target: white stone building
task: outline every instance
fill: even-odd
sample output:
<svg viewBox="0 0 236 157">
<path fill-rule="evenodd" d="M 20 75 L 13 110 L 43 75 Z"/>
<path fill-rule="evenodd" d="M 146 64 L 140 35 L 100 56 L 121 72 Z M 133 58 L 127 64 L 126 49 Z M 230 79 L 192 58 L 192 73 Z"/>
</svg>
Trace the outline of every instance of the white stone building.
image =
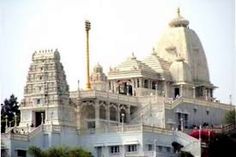
<svg viewBox="0 0 236 157">
<path fill-rule="evenodd" d="M 34 145 L 44 149 L 53 146 L 63 145 L 74 146 L 80 146 L 89 151 L 96 157 L 119 157 L 144 156 L 149 157 L 154 156 L 162 157 L 177 156 L 173 150 L 172 143 L 177 142 L 183 145 L 183 150 L 191 152 L 195 157 L 200 157 L 200 144 L 199 140 L 193 138 L 182 131 L 191 129 L 195 126 L 206 124 L 213 126 L 221 125 L 225 112 L 232 109 L 231 105 L 218 102 L 213 96 L 213 92 L 216 87 L 210 82 L 206 56 L 200 40 L 194 31 L 189 28 L 189 21 L 183 18 L 178 10 L 177 17 L 170 22 L 160 41 L 153 50 L 144 60 L 138 60 L 133 54 L 118 66 L 111 68 L 106 76 L 101 65 L 95 66 L 91 75 L 90 80 L 92 86 L 92 90 L 84 90 L 70 91 L 68 86 L 58 50 L 43 50 L 33 53 L 32 62 L 30 66 L 24 91 L 24 98 L 20 106 L 21 114 L 21 118 L 20 125 L 11 128 L 7 128 L 7 132 L 2 135 L 2 143 L 8 156 L 28 156 L 27 151 L 28 147 Z"/>
</svg>

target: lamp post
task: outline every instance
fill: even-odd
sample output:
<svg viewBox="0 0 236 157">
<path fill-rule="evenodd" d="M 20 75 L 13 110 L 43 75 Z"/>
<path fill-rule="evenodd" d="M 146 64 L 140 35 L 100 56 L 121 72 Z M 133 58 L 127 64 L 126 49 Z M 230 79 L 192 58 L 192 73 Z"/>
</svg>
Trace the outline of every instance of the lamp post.
<svg viewBox="0 0 236 157">
<path fill-rule="evenodd" d="M 122 133 L 124 130 L 124 118 L 125 114 L 123 113 L 121 114 L 122 118 Z"/>
</svg>

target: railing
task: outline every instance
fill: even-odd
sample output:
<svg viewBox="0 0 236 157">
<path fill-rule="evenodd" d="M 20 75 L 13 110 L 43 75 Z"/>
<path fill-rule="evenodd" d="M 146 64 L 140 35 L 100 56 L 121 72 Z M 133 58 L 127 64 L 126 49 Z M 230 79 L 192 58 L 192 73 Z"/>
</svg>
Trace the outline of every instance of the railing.
<svg viewBox="0 0 236 157">
<path fill-rule="evenodd" d="M 58 125 L 48 124 L 50 125 L 43 125 L 42 130 L 45 132 L 61 132 L 61 127 Z"/>
<path fill-rule="evenodd" d="M 133 125 L 128 125 L 120 126 L 122 125 L 117 126 L 113 126 L 101 128 L 82 129 L 80 129 L 79 128 L 78 133 L 82 135 L 85 134 L 92 134 L 109 133 L 114 133 L 137 132 L 146 132 L 161 133 L 169 135 L 172 135 L 173 133 L 172 131 L 161 128 L 155 127 L 140 124 L 138 124 Z"/>
<path fill-rule="evenodd" d="M 143 115 L 146 111 L 146 110 L 150 108 L 150 104 L 146 104 L 145 106 L 141 107 L 136 111 L 132 114 L 130 118 L 131 118 L 131 121 L 137 118 L 142 116 L 142 113 Z"/>
<path fill-rule="evenodd" d="M 230 124 L 223 126 L 222 131 L 222 132 L 226 133 L 230 133 L 229 132 L 236 129 L 236 125 L 234 124 Z"/>
<path fill-rule="evenodd" d="M 178 105 L 183 102 L 188 103 L 197 104 L 199 105 L 212 107 L 219 108 L 223 109 L 230 110 L 232 109 L 232 105 L 216 102 L 204 100 L 202 100 L 195 98 L 197 99 L 191 98 L 180 97 L 176 99 L 172 101 L 169 100 L 169 99 L 165 101 L 166 105 L 165 104 L 166 108 L 174 108 Z"/>
<path fill-rule="evenodd" d="M 29 133 L 29 137 L 30 139 L 42 131 L 42 124 L 40 125 L 34 129 Z"/>
<path fill-rule="evenodd" d="M 125 95 L 111 93 L 107 92 L 93 90 L 91 91 L 80 91 L 79 98 L 94 98 L 99 97 L 112 100 L 111 99 L 119 101 L 131 102 L 133 106 L 134 105 L 138 105 L 138 102 L 137 97 Z"/>
<path fill-rule="evenodd" d="M 180 131 L 175 131 L 174 133 L 175 137 L 175 141 L 177 141 L 179 143 L 184 146 L 183 149 L 185 151 L 192 152 L 190 153 L 196 157 L 200 157 L 201 149 L 200 145 L 200 141 L 199 140 L 192 137 Z"/>
</svg>

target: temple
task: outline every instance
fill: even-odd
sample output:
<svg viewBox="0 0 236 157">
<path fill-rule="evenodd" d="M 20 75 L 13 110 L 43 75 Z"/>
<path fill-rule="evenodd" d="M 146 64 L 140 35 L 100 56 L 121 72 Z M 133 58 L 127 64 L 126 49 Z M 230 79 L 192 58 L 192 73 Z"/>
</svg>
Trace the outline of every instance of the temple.
<svg viewBox="0 0 236 157">
<path fill-rule="evenodd" d="M 27 152 L 28 147 L 34 145 L 44 149 L 49 147 L 62 145 L 71 146 L 79 146 L 89 151 L 96 157 L 131 157 L 135 156 L 144 157 L 174 157 L 178 155 L 172 143 L 178 143 L 183 147 L 182 150 L 190 152 L 194 157 L 201 157 L 201 149 L 200 140 L 194 138 L 187 134 L 196 127 L 202 126 L 213 127 L 222 126 L 225 113 L 232 109 L 232 105 L 220 103 L 213 95 L 215 87 L 210 80 L 208 66 L 205 53 L 199 38 L 195 32 L 189 26 L 189 21 L 182 17 L 179 8 L 176 17 L 170 21 L 168 27 L 161 37 L 159 42 L 153 46 L 152 52 L 147 52 L 147 57 L 139 61 L 133 53 L 126 60 L 110 69 L 107 74 L 104 73 L 103 68 L 99 63 L 94 67 L 90 74 L 89 55 L 89 38 L 90 22 L 86 20 L 87 50 L 86 48 L 87 60 L 87 88 L 83 90 L 70 91 L 66 79 L 66 75 L 60 60 L 60 55 L 58 50 L 45 50 L 35 51 L 32 56 L 32 62 L 28 71 L 27 80 L 24 90 L 24 97 L 20 105 L 21 116 L 19 126 L 8 127 L 2 135 L 2 141 L 4 153 L 7 156 L 25 157 L 30 155 Z"/>
</svg>

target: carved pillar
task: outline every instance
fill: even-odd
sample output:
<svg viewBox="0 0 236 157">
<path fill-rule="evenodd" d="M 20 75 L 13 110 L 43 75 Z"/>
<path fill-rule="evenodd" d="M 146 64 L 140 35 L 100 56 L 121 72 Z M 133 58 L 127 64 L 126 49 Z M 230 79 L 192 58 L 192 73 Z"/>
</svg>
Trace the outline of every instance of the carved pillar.
<svg viewBox="0 0 236 157">
<path fill-rule="evenodd" d="M 107 103 L 106 109 L 107 107 L 106 112 L 106 119 L 108 123 L 108 126 L 110 126 L 110 102 L 109 101 L 105 102 Z"/>
<path fill-rule="evenodd" d="M 183 97 L 183 85 L 180 85 L 180 96 Z"/>
<path fill-rule="evenodd" d="M 127 122 L 130 122 L 130 105 L 128 105 L 126 116 L 127 118 Z"/>
<path fill-rule="evenodd" d="M 195 100 L 196 96 L 196 90 L 194 86 L 193 88 L 193 97 Z"/>
<path fill-rule="evenodd" d="M 95 128 L 99 128 L 100 127 L 99 118 L 99 113 L 100 109 L 98 100 L 96 100 L 95 103 Z"/>
<path fill-rule="evenodd" d="M 120 104 L 117 104 L 117 120 L 120 124 Z"/>
<path fill-rule="evenodd" d="M 162 83 L 164 83 L 164 97 L 168 97 L 168 84 L 167 86 L 168 82 L 166 81 Z"/>
</svg>

